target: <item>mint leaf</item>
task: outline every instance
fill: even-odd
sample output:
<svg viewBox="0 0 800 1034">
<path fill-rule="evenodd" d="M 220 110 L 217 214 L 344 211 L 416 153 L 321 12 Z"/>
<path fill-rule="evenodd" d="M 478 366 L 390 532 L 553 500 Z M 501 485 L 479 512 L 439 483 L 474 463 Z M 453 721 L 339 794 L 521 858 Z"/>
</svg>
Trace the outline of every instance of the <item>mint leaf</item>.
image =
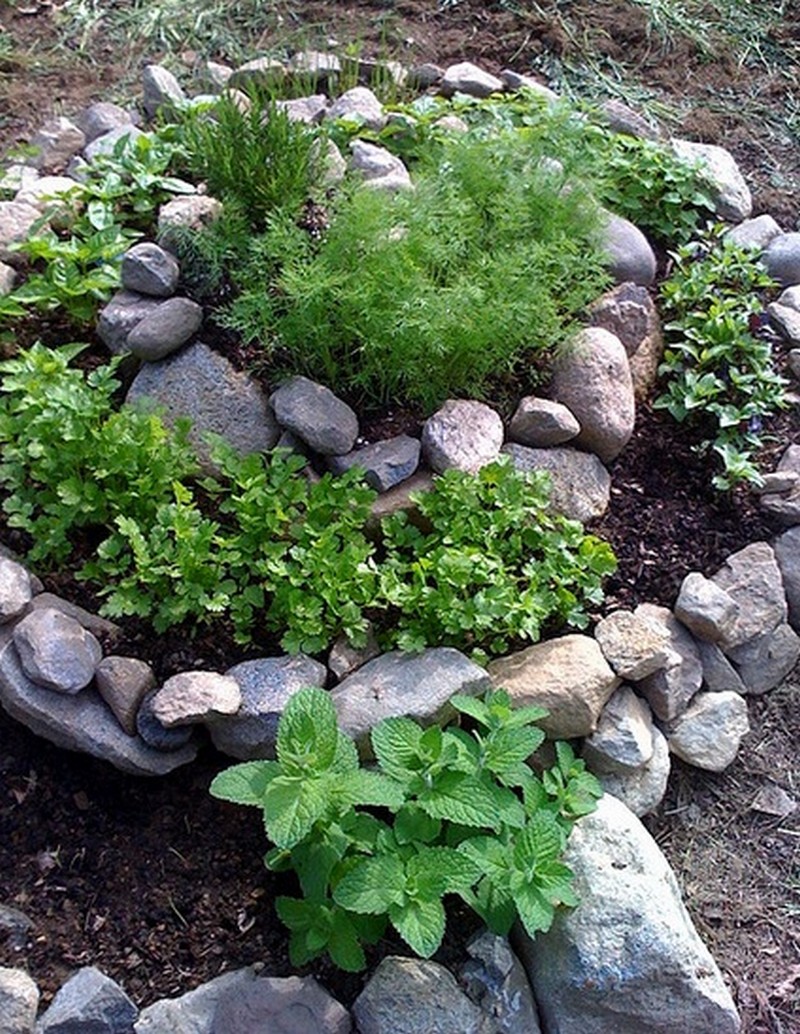
<svg viewBox="0 0 800 1034">
<path fill-rule="evenodd" d="M 409 946 L 419 955 L 425 958 L 432 956 L 440 946 L 445 930 L 445 911 L 439 898 L 432 900 L 413 900 L 401 905 L 393 905 L 389 910 L 389 919 Z"/>
<path fill-rule="evenodd" d="M 277 847 L 291 848 L 301 841 L 310 831 L 315 822 L 326 812 L 327 796 L 321 780 L 296 776 L 278 776 L 269 783 L 264 800 L 264 817 L 267 834 Z"/>
<path fill-rule="evenodd" d="M 318 688 L 310 687 L 298 691 L 289 700 L 279 722 L 276 751 L 278 759 L 286 771 L 294 775 L 310 771 L 322 772 L 331 767 L 337 754 L 340 736 L 335 709 L 329 694 Z"/>
<path fill-rule="evenodd" d="M 443 819 L 466 826 L 496 828 L 499 822 L 498 806 L 505 807 L 507 802 L 482 782 L 475 778 L 460 772 L 444 772 L 437 777 L 432 786 L 419 793 L 417 804 L 431 817 Z"/>
<path fill-rule="evenodd" d="M 524 883 L 512 890 L 513 900 L 520 918 L 526 931 L 531 937 L 535 937 L 537 932 L 548 930 L 554 917 L 554 909 L 540 888 L 530 883 Z"/>
<path fill-rule="evenodd" d="M 357 972 L 366 968 L 366 960 L 357 930 L 348 916 L 339 909 L 334 916 L 332 928 L 327 943 L 327 949 L 334 964 L 347 972 Z"/>
<path fill-rule="evenodd" d="M 386 718 L 378 723 L 371 732 L 371 741 L 374 754 L 384 772 L 388 775 L 402 782 L 406 782 L 423 767 L 420 757 L 420 743 L 423 730 L 412 719 L 404 717 Z"/>
<path fill-rule="evenodd" d="M 377 914 L 386 912 L 390 906 L 402 900 L 405 892 L 406 877 L 402 861 L 397 856 L 386 854 L 360 861 L 343 878 L 334 890 L 334 900 L 342 907 L 357 913 Z"/>
<path fill-rule="evenodd" d="M 280 767 L 275 761 L 251 761 L 232 766 L 218 774 L 211 783 L 209 791 L 214 797 L 242 805 L 264 806 L 265 794 L 270 781 L 280 772 Z"/>
<path fill-rule="evenodd" d="M 422 843 L 431 842 L 439 836 L 441 829 L 441 821 L 433 818 L 426 814 L 419 806 L 410 803 L 405 805 L 396 813 L 394 824 L 394 833 L 399 844 L 406 844 L 416 841 Z"/>
<path fill-rule="evenodd" d="M 406 864 L 407 878 L 416 880 L 421 896 L 432 897 L 465 890 L 480 879 L 482 871 L 475 861 L 466 854 L 454 848 L 438 846 L 436 847 L 421 847 L 416 855 L 412 856 Z"/>
<path fill-rule="evenodd" d="M 337 783 L 336 797 L 347 805 L 385 807 L 394 810 L 399 809 L 405 800 L 401 785 L 381 773 L 360 769 L 342 775 Z"/>
</svg>

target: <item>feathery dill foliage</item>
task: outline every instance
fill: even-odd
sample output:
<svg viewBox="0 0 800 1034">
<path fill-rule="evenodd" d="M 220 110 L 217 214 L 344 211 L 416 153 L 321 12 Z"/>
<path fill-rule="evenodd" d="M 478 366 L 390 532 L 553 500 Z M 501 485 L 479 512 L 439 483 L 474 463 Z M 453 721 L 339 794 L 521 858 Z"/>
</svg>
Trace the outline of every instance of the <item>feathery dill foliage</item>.
<svg viewBox="0 0 800 1034">
<path fill-rule="evenodd" d="M 256 243 L 239 280 L 243 290 L 222 318 L 248 341 L 261 341 L 277 365 L 312 376 L 364 406 L 400 400 L 418 402 L 430 410 L 453 394 L 483 395 L 490 380 L 516 369 L 528 358 L 557 346 L 569 333 L 572 317 L 604 288 L 606 279 L 595 244 L 596 208 L 575 180 L 564 190 L 566 174 L 555 162 L 542 160 L 552 154 L 535 131 L 501 130 L 483 139 L 449 137 L 423 153 L 414 169 L 415 191 L 390 195 L 361 187 L 342 191 L 331 206 L 330 225 L 321 243 L 313 242 L 282 213 L 267 219 L 267 233 Z M 273 273 L 270 289 L 265 289 L 265 271 Z"/>
<path fill-rule="evenodd" d="M 316 143 L 318 135 L 301 122 L 291 120 L 273 99 L 255 92 L 247 104 L 224 94 L 211 111 L 190 112 L 181 128 L 181 137 L 186 152 L 185 158 L 190 174 L 205 181 L 211 194 L 245 213 L 251 226 L 259 230 L 264 226 L 270 213 L 279 207 L 297 212 L 311 193 L 321 171 L 321 147 Z"/>
</svg>

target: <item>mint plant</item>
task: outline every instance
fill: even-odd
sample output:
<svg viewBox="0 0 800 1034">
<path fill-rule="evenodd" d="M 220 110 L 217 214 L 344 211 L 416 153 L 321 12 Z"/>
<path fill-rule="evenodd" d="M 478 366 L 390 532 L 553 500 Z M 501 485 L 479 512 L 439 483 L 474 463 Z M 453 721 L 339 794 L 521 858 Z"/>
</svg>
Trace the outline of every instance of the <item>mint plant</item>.
<svg viewBox="0 0 800 1034">
<path fill-rule="evenodd" d="M 752 252 L 719 237 L 719 231 L 704 240 L 691 243 L 675 252 L 673 272 L 661 289 L 666 317 L 667 346 L 660 370 L 666 388 L 654 403 L 655 408 L 666 409 L 675 420 L 695 428 L 699 434 L 698 451 L 715 453 L 723 469 L 713 477 L 714 488 L 727 490 L 742 482 L 759 483 L 761 479 L 753 456 L 760 447 L 762 420 L 788 404 L 786 395 L 787 381 L 777 372 L 770 342 L 754 334 L 764 308 L 762 294 L 776 286 Z"/>
<path fill-rule="evenodd" d="M 268 869 L 296 871 L 303 897 L 278 897 L 277 912 L 289 929 L 292 963 L 300 965 L 326 952 L 341 969 L 360 970 L 366 965 L 363 945 L 376 942 L 389 922 L 417 955 L 432 956 L 445 935 L 447 896 L 458 895 L 498 933 L 507 933 L 517 915 L 530 936 L 550 927 L 557 907 L 576 904 L 570 869 L 560 860 L 574 818 L 592 810 L 602 788 L 565 746 L 560 744 L 557 772 L 538 777 L 526 762 L 545 738 L 535 725 L 547 712 L 535 707 L 513 709 L 507 692 L 490 692 L 483 701 L 461 695 L 452 698 L 452 705 L 474 724 L 472 729 L 423 727 L 407 717 L 386 718 L 373 729 L 370 742 L 377 762 L 374 768 L 361 767 L 354 743 L 338 728 L 333 701 L 323 689 L 302 689 L 290 699 L 279 721 L 275 761 L 248 761 L 220 772 L 209 791 L 220 799 L 261 808 L 267 835 L 274 845 L 264 859 Z"/>
</svg>

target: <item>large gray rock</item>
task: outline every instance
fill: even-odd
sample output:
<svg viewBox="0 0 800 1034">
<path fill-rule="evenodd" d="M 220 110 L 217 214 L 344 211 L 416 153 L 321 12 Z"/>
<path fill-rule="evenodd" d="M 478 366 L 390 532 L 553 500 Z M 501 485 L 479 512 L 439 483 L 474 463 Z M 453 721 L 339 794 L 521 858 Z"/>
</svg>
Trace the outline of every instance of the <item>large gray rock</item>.
<svg viewBox="0 0 800 1034">
<path fill-rule="evenodd" d="M 772 324 L 786 341 L 795 346 L 800 345 L 800 311 L 790 306 L 785 306 L 773 301 L 767 307 L 767 312 Z"/>
<path fill-rule="evenodd" d="M 619 100 L 615 98 L 602 101 L 600 105 L 600 111 L 609 128 L 614 132 L 636 137 L 641 139 L 658 140 L 661 134 L 657 126 L 653 125 L 648 119 Z"/>
<path fill-rule="evenodd" d="M 96 638 L 75 620 L 53 607 L 39 610 L 33 610 L 14 627 L 13 638 L 18 651 L 22 667 L 28 678 L 38 685 L 57 692 L 71 695 L 77 693 L 89 684 L 102 657 L 102 648 Z"/>
<path fill-rule="evenodd" d="M 616 610 L 598 622 L 595 628 L 595 637 L 606 659 L 616 673 L 623 679 L 640 680 L 665 667 L 671 658 L 668 635 L 663 625 L 650 621 L 646 617 L 624 610 Z"/>
<path fill-rule="evenodd" d="M 480 695 L 492 687 L 487 672 L 452 647 L 427 648 L 417 655 L 395 651 L 384 654 L 367 663 L 337 685 L 330 693 L 336 707 L 341 729 L 357 741 L 362 750 L 368 750 L 368 738 L 371 730 L 382 718 L 407 715 L 427 724 L 437 723 L 451 716 L 450 698 L 456 693 Z"/>
<path fill-rule="evenodd" d="M 560 403 L 533 396 L 527 396 L 520 401 L 508 426 L 508 437 L 513 441 L 526 446 L 537 448 L 545 448 L 563 444 L 576 436 L 580 430 L 580 425 L 569 409 Z"/>
<path fill-rule="evenodd" d="M 636 815 L 640 817 L 655 811 L 665 796 L 671 769 L 670 753 L 666 738 L 657 727 L 653 727 L 653 754 L 648 762 L 636 769 L 620 770 L 615 772 L 595 771 L 590 759 L 586 759 L 590 770 L 594 771 L 606 793 L 618 798 Z"/>
<path fill-rule="evenodd" d="M 745 699 L 731 690 L 714 693 L 698 693 L 686 711 L 668 728 L 667 737 L 671 752 L 693 766 L 716 772 L 722 771 L 735 760 L 742 739 L 749 731 L 748 711 Z"/>
<path fill-rule="evenodd" d="M 649 833 L 624 804 L 607 794 L 599 801 L 597 811 L 577 821 L 567 846 L 565 862 L 574 871 L 578 907 L 558 913 L 550 930 L 533 941 L 522 936 L 519 949 L 533 984 L 545 1031 L 572 1034 L 735 1034 L 741 1029 L 738 1014 L 715 962 L 701 941 L 682 902 L 675 876 Z"/>
<path fill-rule="evenodd" d="M 47 121 L 31 138 L 30 144 L 33 154 L 29 163 L 39 170 L 60 171 L 67 165 L 71 157 L 83 149 L 86 142 L 84 134 L 74 123 L 61 115 Z"/>
<path fill-rule="evenodd" d="M 218 1003 L 225 996 L 237 993 L 244 994 L 258 978 L 255 967 L 248 967 L 224 974 L 177 998 L 160 1000 L 141 1011 L 138 1021 L 134 1025 L 135 1034 L 212 1034 L 215 1011 Z M 225 1034 L 236 1034 L 232 1031 Z"/>
<path fill-rule="evenodd" d="M 156 680 L 152 670 L 146 662 L 137 658 L 111 655 L 104 658 L 96 668 L 95 679 L 98 692 L 109 707 L 126 733 L 133 737 L 137 731 L 136 721 L 138 712 L 145 695 L 156 687 Z"/>
<path fill-rule="evenodd" d="M 90 163 L 101 157 L 110 157 L 120 148 L 126 149 L 130 146 L 134 145 L 137 140 L 146 135 L 134 125 L 122 124 L 97 137 L 85 146 L 83 150 L 83 158 Z M 74 175 L 71 165 L 69 174 Z"/>
<path fill-rule="evenodd" d="M 187 229 L 199 232 L 217 219 L 223 210 L 221 202 L 209 195 L 198 194 L 176 197 L 160 207 L 157 220 L 158 242 L 165 247 L 169 247 L 176 229 Z"/>
<path fill-rule="evenodd" d="M 378 492 L 385 492 L 413 475 L 419 464 L 421 447 L 419 440 L 408 435 L 401 435 L 393 438 L 377 442 L 352 451 L 342 456 L 332 457 L 328 464 L 333 473 L 342 473 L 353 468 L 363 469 L 368 484 Z"/>
<path fill-rule="evenodd" d="M 146 65 L 142 72 L 143 106 L 147 118 L 152 118 L 160 111 L 169 114 L 180 108 L 186 100 L 185 94 L 176 77 L 164 67 L 156 64 Z"/>
<path fill-rule="evenodd" d="M 147 403 L 162 411 L 170 424 L 182 416 L 191 419 L 190 441 L 204 465 L 210 464 L 210 450 L 203 437 L 208 431 L 223 437 L 239 454 L 268 451 L 279 437 L 279 430 L 265 397 L 256 382 L 247 375 L 237 371 L 225 358 L 200 341 L 160 362 L 146 364 L 137 375 L 127 395 L 128 403 Z"/>
<path fill-rule="evenodd" d="M 6 623 L 21 614 L 31 600 L 33 595 L 30 576 L 27 570 L 22 565 L 7 557 L 0 555 L 0 624 Z"/>
<path fill-rule="evenodd" d="M 249 61 L 238 67 L 228 79 L 228 89 L 245 89 L 249 87 L 254 87 L 274 92 L 286 77 L 286 68 L 283 62 L 276 58 L 264 56 Z"/>
<path fill-rule="evenodd" d="M 628 282 L 649 287 L 655 279 L 657 264 L 655 254 L 646 237 L 631 221 L 607 211 L 604 215 L 600 246 L 606 256 L 606 262 L 610 273 L 618 284 Z"/>
<path fill-rule="evenodd" d="M 311 976 L 290 976 L 285 978 L 261 977 L 251 982 L 223 990 L 219 996 L 214 1010 L 211 1034 L 319 1034 L 351 1034 L 351 1018 L 347 1010 L 337 1001 Z"/>
<path fill-rule="evenodd" d="M 440 86 L 440 92 L 446 96 L 451 96 L 456 93 L 461 93 L 481 98 L 487 97 L 493 93 L 502 92 L 504 88 L 503 81 L 472 63 L 464 61 L 448 66 L 445 71 Z"/>
<path fill-rule="evenodd" d="M 126 340 L 127 350 L 137 357 L 148 362 L 156 362 L 175 352 L 188 342 L 199 330 L 202 324 L 203 310 L 199 304 L 185 297 L 173 297 L 165 300 L 155 309 L 144 317 L 130 332 Z"/>
<path fill-rule="evenodd" d="M 99 101 L 89 105 L 80 112 L 75 121 L 77 127 L 83 132 L 87 146 L 96 139 L 113 130 L 132 125 L 132 117 L 129 111 L 115 104 L 105 101 Z"/>
<path fill-rule="evenodd" d="M 566 447 L 536 449 L 508 442 L 501 451 L 510 456 L 516 469 L 522 471 L 544 470 L 549 473 L 551 481 L 550 502 L 552 509 L 571 519 L 586 522 L 603 514 L 608 507 L 611 487 L 611 478 L 603 463 L 595 454 Z"/>
<path fill-rule="evenodd" d="M 156 312 L 163 303 L 161 299 L 146 297 L 128 290 L 122 290 L 115 293 L 109 301 L 100 311 L 97 330 L 98 335 L 113 355 L 121 355 L 127 351 L 127 340 L 130 333 L 142 320 Z"/>
<path fill-rule="evenodd" d="M 494 1023 L 493 1030 L 500 1034 L 540 1034 L 537 1008 L 525 970 L 511 948 L 508 939 L 485 930 L 471 939 L 466 948 L 470 957 L 461 967 L 460 980 L 468 995 Z"/>
<path fill-rule="evenodd" d="M 425 422 L 422 432 L 422 451 L 429 465 L 438 474 L 452 468 L 473 474 L 498 458 L 503 442 L 504 431 L 501 417 L 492 409 L 483 403 L 470 400 L 454 400 L 450 399 Z"/>
<path fill-rule="evenodd" d="M 762 495 L 760 501 L 761 508 L 779 521 L 782 526 L 790 528 L 800 524 L 800 446 L 791 443 L 784 451 L 779 461 L 774 475 L 766 475 L 765 482 L 779 477 L 783 482 L 780 490 Z M 771 485 L 767 484 L 765 488 L 769 489 Z M 796 350 L 791 350 L 790 357 Z"/>
<path fill-rule="evenodd" d="M 138 1015 L 138 1009 L 117 983 L 106 976 L 97 968 L 90 966 L 79 969 L 59 990 L 37 1025 L 37 1034 L 132 1034 L 134 1023 Z"/>
<path fill-rule="evenodd" d="M 725 239 L 740 247 L 752 248 L 761 251 L 776 237 L 780 236 L 783 232 L 774 218 L 768 214 L 763 214 L 754 218 L 747 219 L 725 232 Z"/>
<path fill-rule="evenodd" d="M 788 605 L 788 621 L 795 630 L 800 632 L 800 525 L 789 529 L 776 538 L 773 543 L 774 554 L 781 573 Z"/>
<path fill-rule="evenodd" d="M 673 150 L 677 157 L 690 164 L 699 166 L 709 186 L 716 213 L 722 219 L 737 223 L 749 218 L 752 211 L 752 198 L 748 187 L 732 155 L 725 149 L 716 145 L 706 144 L 676 138 L 671 141 Z"/>
<path fill-rule="evenodd" d="M 77 605 L 48 592 L 37 591 L 29 606 L 31 610 L 49 609 L 55 609 L 78 622 L 82 627 L 96 636 L 109 640 L 115 639 L 120 631 L 119 627 L 112 622 Z"/>
<path fill-rule="evenodd" d="M 142 242 L 129 249 L 123 256 L 121 268 L 121 276 L 123 287 L 127 290 L 150 296 L 162 298 L 170 297 L 175 292 L 180 274 L 179 266 L 175 257 L 153 242 Z"/>
<path fill-rule="evenodd" d="M 353 1014 L 360 1034 L 476 1034 L 495 1034 L 497 1027 L 464 993 L 449 970 L 430 960 L 389 956 L 384 958 L 353 1005 Z"/>
<path fill-rule="evenodd" d="M 628 356 L 636 402 L 645 401 L 656 382 L 659 365 L 663 357 L 664 343 L 660 320 L 655 305 L 646 287 L 627 281 L 619 285 L 599 299 L 590 308 L 589 316 L 591 324 L 602 327 L 617 336 L 622 343 Z"/>
<path fill-rule="evenodd" d="M 761 694 L 775 688 L 791 673 L 800 657 L 800 638 L 788 623 L 782 623 L 772 631 L 756 637 L 737 647 L 729 648 L 728 655 L 734 663 L 748 693 Z"/>
<path fill-rule="evenodd" d="M 596 729 L 584 742 L 583 755 L 595 771 L 628 771 L 642 767 L 650 761 L 654 752 L 652 712 L 646 702 L 634 693 L 630 687 L 623 685 L 615 691 L 603 709 Z"/>
<path fill-rule="evenodd" d="M 197 739 L 196 734 L 197 726 L 191 725 L 181 725 L 168 728 L 155 716 L 154 705 L 157 687 L 146 693 L 137 711 L 136 718 L 136 731 L 147 746 L 158 752 L 172 752 L 180 750 L 195 743 Z"/>
<path fill-rule="evenodd" d="M 23 671 L 13 641 L 7 632 L 0 632 L 0 703 L 9 715 L 26 726 L 34 733 L 62 748 L 89 754 L 107 761 L 120 770 L 136 775 L 162 775 L 194 760 L 197 748 L 191 745 L 165 754 L 149 748 L 141 739 L 128 736 L 98 694 L 91 687 L 73 696 L 44 690 L 29 680 Z"/>
<path fill-rule="evenodd" d="M 674 609 L 676 617 L 698 638 L 711 642 L 718 642 L 730 635 L 739 613 L 739 605 L 725 590 L 699 572 L 690 572 L 683 580 Z"/>
<path fill-rule="evenodd" d="M 691 633 L 677 620 L 669 609 L 651 604 L 640 604 L 633 613 L 662 628 L 667 636 L 671 655 L 666 666 L 638 682 L 638 689 L 647 700 L 655 715 L 663 721 L 668 721 L 682 713 L 702 684 L 702 666 L 697 645 Z"/>
<path fill-rule="evenodd" d="M 351 452 L 358 433 L 358 419 L 353 410 L 326 387 L 301 376 L 295 376 L 286 381 L 269 398 L 277 422 L 322 455 L 341 455 Z"/>
<path fill-rule="evenodd" d="M 575 440 L 577 444 L 593 452 L 605 462 L 612 460 L 620 453 L 632 436 L 635 417 L 635 405 L 631 373 L 624 346 L 615 335 L 600 327 L 587 327 L 578 333 L 557 358 L 554 364 L 551 391 L 553 398 L 564 404 L 573 412 L 581 427 L 580 433 Z"/>
<path fill-rule="evenodd" d="M 241 695 L 241 704 L 234 716 L 214 718 L 207 723 L 215 747 L 222 752 L 240 760 L 274 758 L 278 720 L 290 697 L 299 689 L 310 686 L 324 687 L 327 674 L 325 666 L 304 655 L 294 655 L 245 661 L 230 668 L 225 675 L 237 682 Z"/>
<path fill-rule="evenodd" d="M 386 116 L 381 103 L 371 90 L 362 86 L 356 86 L 340 95 L 327 111 L 327 117 L 331 119 L 341 118 L 355 121 L 374 131 L 378 132 L 386 125 Z"/>
<path fill-rule="evenodd" d="M 10 250 L 9 245 L 20 243 L 28 238 L 34 224 L 42 217 L 39 209 L 33 205 L 24 202 L 10 201 L 0 201 L 0 261 L 14 268 L 20 268 L 26 264 L 25 256 L 15 251 Z"/>
<path fill-rule="evenodd" d="M 0 966 L 0 1034 L 33 1034 L 39 998 L 39 991 L 37 985 L 25 970 Z"/>
<path fill-rule="evenodd" d="M 323 94 L 315 94 L 307 96 L 276 101 L 276 107 L 285 113 L 291 121 L 300 122 L 310 125 L 316 124 L 322 120 L 328 110 L 329 104 L 328 98 Z"/>
<path fill-rule="evenodd" d="M 167 728 L 212 720 L 218 717 L 236 714 L 242 702 L 242 697 L 239 685 L 235 679 L 212 671 L 193 670 L 183 672 L 170 677 L 154 695 L 152 707 L 155 717 Z"/>
<path fill-rule="evenodd" d="M 713 582 L 728 593 L 739 604 L 739 613 L 730 631 L 719 642 L 726 654 L 732 647 L 739 646 L 751 639 L 769 632 L 787 619 L 788 609 L 781 574 L 772 547 L 763 541 L 751 544 L 729 556 L 721 568 L 712 578 Z"/>
<path fill-rule="evenodd" d="M 567 739 L 590 735 L 596 728 L 602 709 L 620 682 L 604 658 L 595 640 L 581 634 L 571 634 L 537 644 L 489 663 L 488 669 L 493 685 L 507 690 L 515 706 L 537 705 L 547 709 L 550 715 L 539 724 L 552 739 Z"/>
<path fill-rule="evenodd" d="M 787 287 L 800 284 L 800 232 L 793 232 L 779 235 L 773 238 L 762 253 L 761 260 L 766 267 L 769 274 L 783 287 Z"/>
<path fill-rule="evenodd" d="M 395 190 L 407 190 L 412 188 L 411 180 L 407 169 L 402 161 L 385 148 L 369 142 L 357 139 L 350 142 L 351 157 L 350 168 L 362 175 L 365 185 L 376 189 Z"/>
<path fill-rule="evenodd" d="M 509 69 L 503 69 L 500 74 L 500 78 L 507 90 L 514 92 L 524 90 L 535 95 L 548 104 L 556 103 L 560 98 L 556 92 L 532 77 Z"/>
<path fill-rule="evenodd" d="M 17 277 L 17 272 L 9 265 L 0 261 L 0 298 L 9 294 L 13 289 L 15 285 Z"/>
<path fill-rule="evenodd" d="M 709 691 L 714 692 L 730 689 L 743 695 L 747 690 L 740 676 L 733 665 L 716 644 L 697 639 L 696 643 L 702 667 L 703 686 Z"/>
</svg>

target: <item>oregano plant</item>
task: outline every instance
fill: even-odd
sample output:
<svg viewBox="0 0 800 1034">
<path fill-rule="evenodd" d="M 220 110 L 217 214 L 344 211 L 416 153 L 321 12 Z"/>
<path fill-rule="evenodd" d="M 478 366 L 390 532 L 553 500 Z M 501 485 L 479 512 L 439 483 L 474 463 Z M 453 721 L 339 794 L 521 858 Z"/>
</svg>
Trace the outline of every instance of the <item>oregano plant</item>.
<svg viewBox="0 0 800 1034">
<path fill-rule="evenodd" d="M 573 820 L 593 809 L 602 789 L 567 744 L 556 744 L 557 764 L 539 776 L 527 762 L 545 740 L 537 724 L 548 712 L 538 707 L 513 708 L 506 691 L 492 691 L 482 700 L 458 694 L 450 701 L 469 727 L 426 727 L 407 717 L 390 717 L 377 724 L 370 736 L 375 765 L 362 766 L 355 744 L 339 727 L 331 695 L 316 687 L 294 693 L 279 720 L 275 760 L 252 761 L 232 766 L 213 779 L 211 793 L 220 799 L 261 808 L 271 847 L 264 860 L 270 870 L 294 869 L 303 897 L 279 897 L 276 903 L 277 913 L 290 930 L 290 955 L 298 966 L 326 952 L 340 968 L 356 971 L 366 965 L 363 945 L 377 942 L 389 922 L 415 953 L 428 958 L 436 952 L 445 934 L 447 899 L 455 894 L 473 908 L 494 932 L 506 934 L 517 917 L 531 936 L 550 927 L 557 907 L 576 904 L 571 872 L 561 859 Z"/>
</svg>

